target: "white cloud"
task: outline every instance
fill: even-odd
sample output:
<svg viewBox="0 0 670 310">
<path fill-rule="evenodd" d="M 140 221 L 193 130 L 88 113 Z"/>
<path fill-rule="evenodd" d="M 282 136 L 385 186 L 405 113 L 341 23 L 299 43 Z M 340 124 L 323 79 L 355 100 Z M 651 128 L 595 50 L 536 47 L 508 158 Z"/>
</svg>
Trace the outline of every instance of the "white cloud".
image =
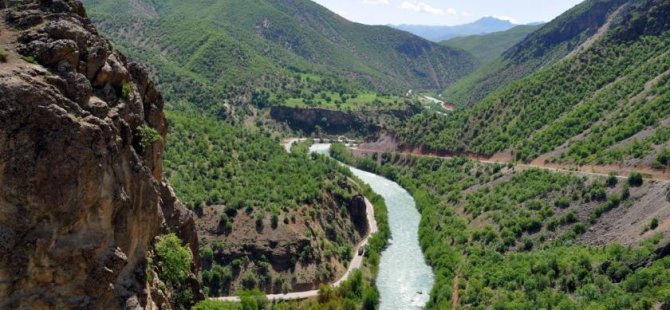
<svg viewBox="0 0 670 310">
<path fill-rule="evenodd" d="M 412 11 L 425 13 L 433 15 L 445 16 L 448 15 L 456 15 L 457 11 L 453 8 L 443 9 L 432 6 L 426 3 L 421 1 L 417 2 L 404 1 L 400 6 L 401 9 L 411 10 Z"/>
<path fill-rule="evenodd" d="M 389 0 L 363 0 L 364 5 L 365 4 L 367 4 L 380 5 L 378 4 L 388 5 L 390 4 Z"/>
<path fill-rule="evenodd" d="M 501 20 L 505 20 L 510 22 L 514 24 L 518 24 L 518 20 L 516 18 L 508 16 L 493 16 L 496 18 Z"/>
</svg>

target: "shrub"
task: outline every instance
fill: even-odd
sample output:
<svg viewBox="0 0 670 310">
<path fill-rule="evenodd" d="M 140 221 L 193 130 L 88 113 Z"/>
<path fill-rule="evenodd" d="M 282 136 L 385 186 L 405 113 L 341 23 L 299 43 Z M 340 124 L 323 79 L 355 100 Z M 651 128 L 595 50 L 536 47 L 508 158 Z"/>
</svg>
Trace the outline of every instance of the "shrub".
<svg viewBox="0 0 670 310">
<path fill-rule="evenodd" d="M 203 263 L 203 264 L 210 265 L 213 261 L 214 252 L 213 251 L 211 247 L 207 246 L 203 248 L 201 252 L 201 256 Z"/>
<path fill-rule="evenodd" d="M 121 94 L 122 98 L 128 100 L 126 99 L 130 99 L 130 95 L 132 91 L 132 84 L 128 82 L 124 82 L 122 85 Z"/>
<path fill-rule="evenodd" d="M 573 228 L 573 232 L 578 235 L 583 234 L 586 232 L 586 226 L 582 223 L 576 223 Z"/>
<path fill-rule="evenodd" d="M 279 220 L 279 216 L 277 214 L 273 214 L 271 220 L 271 225 L 272 229 L 276 229 L 278 226 Z"/>
<path fill-rule="evenodd" d="M 614 187 L 618 184 L 618 180 L 616 172 L 611 172 L 608 177 L 606 182 L 608 187 Z"/>
<path fill-rule="evenodd" d="M 247 289 L 251 289 L 256 287 L 257 283 L 256 275 L 250 270 L 247 270 L 243 276 L 242 279 L 242 286 Z"/>
<path fill-rule="evenodd" d="M 151 127 L 146 124 L 144 124 L 140 126 L 139 125 L 138 130 L 140 141 L 141 146 L 145 149 L 152 145 L 154 143 L 162 140 L 161 136 L 160 135 L 155 129 Z"/>
<path fill-rule="evenodd" d="M 665 169 L 669 167 L 670 165 L 670 150 L 664 148 L 658 155 L 654 164 L 655 167 L 661 169 Z"/>
<path fill-rule="evenodd" d="M 638 172 L 632 172 L 629 177 L 628 180 L 628 184 L 633 187 L 637 187 L 642 186 L 644 181 L 643 178 L 642 174 Z"/>
<path fill-rule="evenodd" d="M 170 234 L 163 237 L 156 245 L 156 254 L 160 259 L 161 262 L 159 275 L 161 279 L 172 287 L 174 291 L 173 298 L 173 303 L 178 307 L 191 304 L 193 298 L 193 294 L 188 286 L 184 285 L 188 277 L 192 260 L 193 259 L 190 251 L 186 246 L 182 246 L 181 241 L 175 234 Z"/>
<path fill-rule="evenodd" d="M 659 225 L 659 221 L 658 218 L 653 218 L 651 221 L 650 226 L 649 226 L 651 230 L 655 230 L 658 226 Z"/>
<path fill-rule="evenodd" d="M 556 207 L 563 209 L 569 208 L 570 206 L 570 201 L 568 198 L 564 197 L 560 197 L 555 203 Z"/>
<path fill-rule="evenodd" d="M 181 241 L 175 234 L 167 234 L 156 245 L 156 252 L 162 263 L 160 273 L 161 279 L 170 283 L 174 286 L 178 286 L 186 280 L 190 271 L 190 267 L 192 259 L 191 253 L 186 246 L 182 246 Z"/>
</svg>

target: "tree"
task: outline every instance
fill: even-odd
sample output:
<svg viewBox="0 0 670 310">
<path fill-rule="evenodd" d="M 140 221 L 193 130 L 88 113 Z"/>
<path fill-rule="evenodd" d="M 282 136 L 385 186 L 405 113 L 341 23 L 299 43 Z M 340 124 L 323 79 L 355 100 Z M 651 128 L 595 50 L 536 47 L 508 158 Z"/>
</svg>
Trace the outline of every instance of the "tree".
<svg viewBox="0 0 670 310">
<path fill-rule="evenodd" d="M 610 172 L 606 182 L 608 187 L 615 187 L 618 183 L 617 173 L 615 172 Z"/>
<path fill-rule="evenodd" d="M 670 150 L 664 148 L 659 154 L 656 159 L 655 166 L 656 168 L 663 169 L 667 169 L 670 165 Z"/>
<path fill-rule="evenodd" d="M 162 279 L 176 286 L 177 286 L 184 282 L 188 277 L 192 260 L 192 256 L 189 250 L 184 246 L 182 246 L 181 241 L 175 234 L 168 234 L 156 244 L 156 252 L 162 262 L 160 275 Z"/>
<path fill-rule="evenodd" d="M 644 181 L 643 178 L 642 174 L 641 174 L 638 172 L 632 172 L 629 176 L 628 181 L 629 185 L 633 187 L 638 187 L 642 186 Z"/>
</svg>

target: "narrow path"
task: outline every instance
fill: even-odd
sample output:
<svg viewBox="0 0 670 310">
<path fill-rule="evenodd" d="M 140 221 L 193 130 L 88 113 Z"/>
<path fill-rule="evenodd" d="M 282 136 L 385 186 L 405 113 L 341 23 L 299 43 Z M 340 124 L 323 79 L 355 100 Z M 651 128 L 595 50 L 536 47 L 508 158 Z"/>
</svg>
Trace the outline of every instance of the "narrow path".
<svg viewBox="0 0 670 310">
<path fill-rule="evenodd" d="M 368 231 L 363 240 L 359 242 L 355 249 L 354 256 L 351 260 L 345 273 L 336 281 L 330 284 L 335 287 L 339 287 L 343 282 L 347 280 L 352 273 L 363 265 L 363 260 L 365 253 L 361 249 L 367 246 L 370 236 L 378 232 L 378 226 L 374 214 L 374 208 L 372 204 L 368 199 L 364 197 L 366 206 L 366 216 L 368 224 Z M 304 299 L 318 296 L 318 290 L 309 290 L 311 291 L 294 292 L 283 294 L 270 294 L 266 295 L 267 299 L 271 301 L 278 300 L 287 300 Z M 229 296 L 225 297 L 211 297 L 208 299 L 212 300 L 234 302 L 240 302 L 241 300 L 239 296 Z M 284 147 L 289 153 L 293 144 L 297 142 L 303 141 L 306 139 L 290 139 L 285 141 Z"/>
<path fill-rule="evenodd" d="M 489 164 L 506 164 L 513 163 L 517 169 L 540 169 L 555 172 L 559 172 L 568 173 L 586 176 L 603 177 L 608 177 L 611 171 L 617 172 L 616 177 L 620 179 L 627 179 L 629 172 L 638 172 L 643 174 L 647 180 L 655 181 L 661 183 L 670 183 L 670 175 L 668 172 L 655 170 L 644 167 L 631 167 L 633 168 L 623 167 L 590 165 L 580 166 L 568 166 L 557 164 L 552 164 L 538 163 L 534 162 L 529 164 L 521 164 L 503 160 L 490 160 L 478 158 L 469 158 L 479 162 Z M 400 152 L 390 152 L 401 154 L 407 156 L 413 156 L 433 158 L 441 158 L 448 159 L 455 158 L 452 156 L 443 156 L 427 154 L 423 154 L 415 152 L 402 151 Z M 363 154 L 379 153 L 381 151 L 362 148 L 349 148 L 358 151 Z"/>
</svg>

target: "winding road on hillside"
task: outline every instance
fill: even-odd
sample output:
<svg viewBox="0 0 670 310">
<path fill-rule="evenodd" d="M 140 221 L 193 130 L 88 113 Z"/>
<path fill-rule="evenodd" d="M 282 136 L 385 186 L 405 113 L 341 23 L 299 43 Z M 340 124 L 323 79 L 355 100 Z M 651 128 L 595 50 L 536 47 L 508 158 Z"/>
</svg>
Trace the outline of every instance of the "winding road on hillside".
<svg viewBox="0 0 670 310">
<path fill-rule="evenodd" d="M 595 177 L 609 177 L 609 171 L 617 172 L 616 177 L 620 179 L 626 179 L 629 175 L 620 173 L 622 168 L 592 165 L 578 166 L 580 167 L 570 166 L 565 166 L 557 164 L 544 164 L 535 162 L 527 164 L 516 163 L 505 160 L 496 160 L 476 158 L 469 157 L 470 159 L 487 164 L 506 164 L 513 163 L 514 167 L 522 170 L 529 169 L 539 169 L 554 172 L 568 173 L 577 175 Z M 661 183 L 670 183 L 670 176 L 668 172 L 657 171 L 644 168 L 636 168 L 626 168 L 628 173 L 635 171 L 643 174 L 647 180 L 655 181 Z M 451 159 L 455 156 L 443 156 L 431 154 L 425 154 L 417 152 L 403 151 L 390 151 L 390 153 L 397 153 L 406 156 L 412 156 L 434 158 Z M 379 153 L 383 153 L 383 151 L 358 147 L 350 147 L 350 149 L 363 154 Z"/>
<path fill-rule="evenodd" d="M 368 224 L 368 232 L 362 241 L 358 243 L 357 247 L 355 249 L 354 256 L 351 260 L 345 273 L 336 281 L 330 284 L 335 287 L 338 287 L 357 269 L 361 268 L 365 252 L 360 251 L 360 249 L 365 247 L 368 243 L 370 236 L 378 232 L 378 228 L 374 213 L 374 208 L 371 202 L 365 197 L 366 211 L 366 216 Z M 266 295 L 267 299 L 271 301 L 276 300 L 287 300 L 304 299 L 318 296 L 318 290 L 309 290 L 311 291 L 294 292 L 283 294 L 270 294 Z M 293 138 L 285 141 L 283 146 L 286 151 L 289 152 L 294 144 L 306 140 L 304 139 Z M 211 297 L 210 300 L 237 302 L 241 301 L 240 296 L 229 296 L 225 297 Z"/>
</svg>

